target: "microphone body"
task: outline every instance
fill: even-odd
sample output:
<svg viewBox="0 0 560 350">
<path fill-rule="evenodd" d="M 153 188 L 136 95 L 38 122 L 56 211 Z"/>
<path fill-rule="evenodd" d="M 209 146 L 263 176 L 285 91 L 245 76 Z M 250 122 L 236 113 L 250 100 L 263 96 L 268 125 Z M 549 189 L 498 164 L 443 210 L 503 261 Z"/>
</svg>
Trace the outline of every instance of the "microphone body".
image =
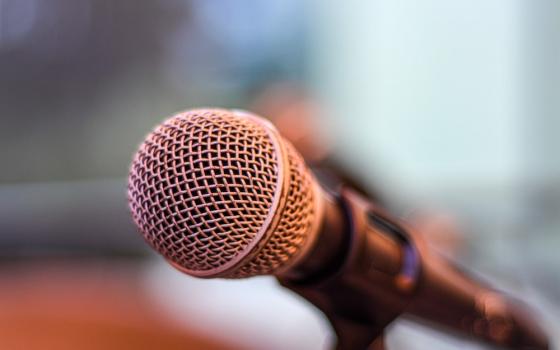
<svg viewBox="0 0 560 350">
<path fill-rule="evenodd" d="M 188 274 L 204 278 L 243 278 L 259 275 L 275 275 L 281 284 L 301 295 L 321 309 L 330 320 L 338 336 L 337 349 L 383 348 L 382 330 L 402 313 L 451 330 L 461 335 L 485 341 L 489 344 L 517 349 L 548 349 L 546 336 L 524 307 L 463 273 L 451 263 L 432 253 L 412 229 L 393 219 L 383 210 L 350 188 L 339 187 L 329 192 L 324 190 L 291 144 L 282 138 L 272 124 L 248 112 L 213 109 L 188 111 L 171 117 L 149 134 L 134 158 L 129 175 L 128 196 L 133 218 L 148 243 L 175 267 Z"/>
<path fill-rule="evenodd" d="M 305 297 L 325 313 L 333 325 L 338 337 L 338 349 L 351 349 L 366 348 L 382 335 L 384 328 L 397 317 L 401 315 L 454 333 L 459 336 L 486 342 L 497 347 L 517 349 L 548 349 L 547 337 L 524 304 L 509 297 L 470 277 L 456 266 L 431 251 L 414 230 L 391 218 L 387 212 L 351 189 L 346 188 L 333 195 L 324 193 L 325 215 L 317 245 L 310 249 L 306 259 L 278 279 L 282 285 Z"/>
</svg>

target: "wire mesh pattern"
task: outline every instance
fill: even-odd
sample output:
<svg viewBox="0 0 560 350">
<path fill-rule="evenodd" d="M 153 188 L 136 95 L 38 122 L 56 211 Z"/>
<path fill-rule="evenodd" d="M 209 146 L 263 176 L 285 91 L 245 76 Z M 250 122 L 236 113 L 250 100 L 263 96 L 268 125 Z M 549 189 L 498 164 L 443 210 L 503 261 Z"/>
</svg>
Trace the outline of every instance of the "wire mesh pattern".
<svg viewBox="0 0 560 350">
<path fill-rule="evenodd" d="M 289 187 L 286 201 L 278 225 L 262 250 L 238 270 L 234 272 L 233 277 L 240 278 L 263 274 L 271 274 L 280 269 L 301 251 L 307 240 L 311 238 L 310 232 L 312 228 L 315 213 L 313 185 L 310 171 L 306 167 L 302 158 L 287 141 L 283 141 L 288 154 L 289 177 Z"/>
<path fill-rule="evenodd" d="M 311 176 L 299 154 L 284 139 L 274 144 L 267 126 L 253 119 L 224 110 L 196 110 L 179 114 L 167 120 L 148 135 L 134 158 L 129 175 L 128 193 L 130 206 L 135 222 L 149 244 L 183 271 L 197 275 L 201 271 L 209 272 L 208 277 L 212 277 L 214 270 L 220 270 L 220 277 L 237 278 L 272 273 L 289 262 L 305 244 L 312 226 L 314 211 L 314 195 Z M 279 165 L 283 158 L 281 149 L 276 149 L 281 142 L 287 155 L 286 173 L 281 175 Z M 281 192 L 285 193 L 284 204 L 274 209 L 275 197 Z M 234 262 L 234 268 L 222 272 L 223 265 Z M 271 222 L 277 222 L 275 227 L 263 227 Z M 279 220 L 271 220 L 275 215 L 280 215 Z"/>
<path fill-rule="evenodd" d="M 150 245 L 172 262 L 188 270 L 201 271 L 217 268 L 230 261 L 243 251 L 255 237 L 269 214 L 276 188 L 278 169 L 276 155 L 269 137 L 265 130 L 244 118 L 235 117 L 231 112 L 219 110 L 204 110 L 183 113 L 169 119 L 155 129 L 141 146 L 133 161 L 129 177 L 129 200 L 134 220 Z"/>
</svg>

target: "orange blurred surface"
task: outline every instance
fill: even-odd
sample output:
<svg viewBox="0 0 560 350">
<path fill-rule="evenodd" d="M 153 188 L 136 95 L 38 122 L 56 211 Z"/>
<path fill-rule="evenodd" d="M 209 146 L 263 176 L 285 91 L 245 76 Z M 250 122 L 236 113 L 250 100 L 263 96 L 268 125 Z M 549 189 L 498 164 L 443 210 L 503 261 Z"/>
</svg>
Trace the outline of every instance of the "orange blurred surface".
<svg viewBox="0 0 560 350">
<path fill-rule="evenodd" d="M 233 349 L 233 347 L 195 334 L 175 323 L 163 314 L 145 292 L 137 269 L 132 266 L 113 266 L 109 263 L 97 264 L 74 263 L 69 264 L 49 263 L 17 265 L 0 269 L 0 348 L 5 349 L 48 350 L 83 349 Z"/>
</svg>

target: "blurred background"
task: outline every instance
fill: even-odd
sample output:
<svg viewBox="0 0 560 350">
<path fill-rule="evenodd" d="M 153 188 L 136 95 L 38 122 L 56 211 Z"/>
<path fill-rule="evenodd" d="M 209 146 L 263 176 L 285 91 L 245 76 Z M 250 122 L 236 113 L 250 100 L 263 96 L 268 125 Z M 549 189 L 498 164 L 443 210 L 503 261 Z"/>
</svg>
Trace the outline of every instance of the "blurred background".
<svg viewBox="0 0 560 350">
<path fill-rule="evenodd" d="M 329 325 L 319 312 L 266 277 L 240 281 L 197 280 L 175 271 L 147 248 L 133 226 L 126 201 L 126 178 L 131 157 L 144 136 L 158 123 L 176 111 L 207 106 L 250 109 L 271 118 L 312 163 L 332 163 L 399 216 L 422 228 L 429 241 L 444 253 L 536 308 L 556 344 L 560 344 L 560 234 L 560 33 L 560 3 L 554 0 L 442 1 L 308 1 L 129 0 L 0 0 L 0 310 L 0 347 L 8 349 L 87 349 L 158 348 L 328 349 L 334 340 Z M 481 347 L 405 321 L 398 321 L 387 334 L 390 349 L 477 349 Z"/>
</svg>

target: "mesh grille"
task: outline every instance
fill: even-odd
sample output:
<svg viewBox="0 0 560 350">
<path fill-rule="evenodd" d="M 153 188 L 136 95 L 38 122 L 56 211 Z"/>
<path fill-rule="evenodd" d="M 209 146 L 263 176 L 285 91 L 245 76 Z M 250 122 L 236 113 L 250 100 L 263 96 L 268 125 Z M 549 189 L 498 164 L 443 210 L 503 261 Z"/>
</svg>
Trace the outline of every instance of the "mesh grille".
<svg viewBox="0 0 560 350">
<path fill-rule="evenodd" d="M 159 126 L 147 137 L 134 158 L 129 176 L 128 197 L 134 220 L 148 243 L 176 266 L 189 274 L 211 277 L 219 273 L 221 277 L 247 277 L 259 274 L 268 274 L 283 266 L 298 253 L 306 242 L 313 218 L 314 210 L 312 179 L 301 158 L 289 144 L 279 138 L 277 142 L 283 142 L 287 153 L 288 164 L 281 166 L 278 159 L 284 159 L 269 130 L 258 120 L 223 110 L 197 110 L 176 115 Z M 271 222 L 278 222 L 275 227 L 264 227 Z M 279 173 L 284 166 L 287 171 L 285 175 Z M 278 187 L 280 183 L 287 187 L 285 191 Z M 278 201 L 281 192 L 287 197 Z M 285 203 L 277 209 L 278 203 Z"/>
<path fill-rule="evenodd" d="M 273 145 L 264 128 L 258 128 L 245 118 L 234 117 L 230 112 L 217 110 L 187 112 L 171 118 L 155 129 L 147 138 L 136 155 L 132 165 L 129 180 L 129 199 L 133 217 L 149 244 L 171 261 L 188 270 L 201 271 L 217 268 L 228 262 L 245 249 L 255 237 L 269 214 L 276 188 L 278 168 Z"/>
<path fill-rule="evenodd" d="M 312 179 L 310 173 L 305 167 L 304 161 L 291 145 L 285 142 L 288 155 L 290 183 L 286 203 L 277 227 L 267 243 L 257 255 L 234 273 L 234 277 L 240 278 L 260 274 L 270 274 L 282 267 L 301 250 L 309 236 L 314 216 L 314 204 Z"/>
</svg>

